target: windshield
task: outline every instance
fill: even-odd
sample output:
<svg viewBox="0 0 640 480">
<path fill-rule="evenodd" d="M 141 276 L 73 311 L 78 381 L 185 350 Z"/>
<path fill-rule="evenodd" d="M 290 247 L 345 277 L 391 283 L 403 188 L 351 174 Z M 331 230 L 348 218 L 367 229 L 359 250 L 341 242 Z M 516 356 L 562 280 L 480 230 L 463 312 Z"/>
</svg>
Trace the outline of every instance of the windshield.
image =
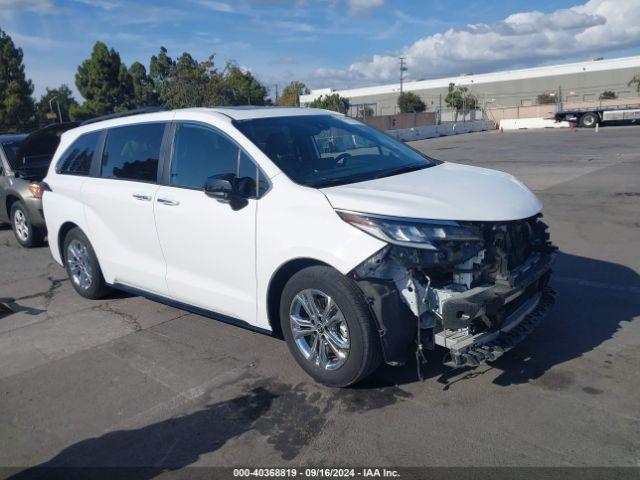
<svg viewBox="0 0 640 480">
<path fill-rule="evenodd" d="M 350 118 L 331 115 L 302 115 L 298 116 L 252 119 L 234 122 L 237 128 L 263 151 L 287 176 L 297 183 L 316 188 L 360 182 L 426 168 L 440 163 L 422 155 L 416 151 L 378 131 Z"/>
</svg>

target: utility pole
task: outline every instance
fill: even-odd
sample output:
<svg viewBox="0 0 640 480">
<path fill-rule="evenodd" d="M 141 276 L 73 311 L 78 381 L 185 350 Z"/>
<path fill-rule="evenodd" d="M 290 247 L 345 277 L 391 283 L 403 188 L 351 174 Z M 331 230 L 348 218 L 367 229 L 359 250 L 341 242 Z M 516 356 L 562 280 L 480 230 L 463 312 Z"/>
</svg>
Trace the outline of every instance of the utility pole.
<svg viewBox="0 0 640 480">
<path fill-rule="evenodd" d="M 278 90 L 279 88 L 278 84 L 275 84 L 275 102 L 276 106 L 278 104 L 279 92 Z"/>
<path fill-rule="evenodd" d="M 408 70 L 406 66 L 406 57 L 399 57 L 400 63 L 400 94 L 401 96 L 403 92 L 404 72 Z"/>
<path fill-rule="evenodd" d="M 560 84 L 557 89 L 556 107 L 556 111 L 559 111 L 563 109 L 562 96 L 562 88 Z"/>
</svg>

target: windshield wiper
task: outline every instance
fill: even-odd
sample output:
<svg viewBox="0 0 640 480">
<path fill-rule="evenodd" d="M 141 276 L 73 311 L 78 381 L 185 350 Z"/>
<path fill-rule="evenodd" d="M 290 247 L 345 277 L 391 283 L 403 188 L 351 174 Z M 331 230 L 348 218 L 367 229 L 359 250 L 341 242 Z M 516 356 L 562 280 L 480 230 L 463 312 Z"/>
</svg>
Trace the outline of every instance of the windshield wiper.
<svg viewBox="0 0 640 480">
<path fill-rule="evenodd" d="M 323 188 L 372 180 L 376 179 L 400 174 L 423 169 L 428 167 L 430 165 L 422 164 L 415 164 L 413 165 L 407 165 L 397 168 L 383 171 L 373 176 L 371 176 L 370 172 L 359 176 L 347 177 L 342 177 L 315 182 L 312 186 L 315 188 Z"/>
<path fill-rule="evenodd" d="M 372 178 L 375 179 L 392 176 L 400 174 L 423 169 L 429 166 L 426 164 L 417 164 L 411 165 L 401 167 L 394 169 L 383 171 Z"/>
<path fill-rule="evenodd" d="M 369 180 L 372 178 L 368 175 L 364 176 L 356 177 L 343 177 L 327 180 L 317 182 L 311 186 L 315 188 L 324 188 L 329 187 L 360 182 Z"/>
</svg>

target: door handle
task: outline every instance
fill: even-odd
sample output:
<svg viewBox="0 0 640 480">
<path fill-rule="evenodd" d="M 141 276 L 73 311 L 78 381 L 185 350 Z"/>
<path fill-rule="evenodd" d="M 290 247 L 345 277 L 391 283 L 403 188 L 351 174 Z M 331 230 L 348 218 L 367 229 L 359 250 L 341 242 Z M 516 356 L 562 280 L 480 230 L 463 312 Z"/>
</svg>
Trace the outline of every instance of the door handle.
<svg viewBox="0 0 640 480">
<path fill-rule="evenodd" d="M 180 204 L 180 202 L 178 201 L 173 200 L 165 198 L 158 198 L 157 201 L 158 203 L 169 206 L 176 206 Z"/>
<path fill-rule="evenodd" d="M 152 199 L 152 197 L 148 195 L 140 194 L 135 194 L 131 195 L 136 199 L 142 201 L 151 201 Z"/>
</svg>

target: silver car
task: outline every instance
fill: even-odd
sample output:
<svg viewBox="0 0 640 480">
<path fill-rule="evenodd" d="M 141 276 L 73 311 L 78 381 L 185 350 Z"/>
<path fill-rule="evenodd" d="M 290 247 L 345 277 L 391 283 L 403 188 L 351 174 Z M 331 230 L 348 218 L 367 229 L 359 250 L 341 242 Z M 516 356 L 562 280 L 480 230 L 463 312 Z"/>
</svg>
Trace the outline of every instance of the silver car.
<svg viewBox="0 0 640 480">
<path fill-rule="evenodd" d="M 30 134 L 0 135 L 0 223 L 10 223 L 16 238 L 20 245 L 27 248 L 43 245 L 46 235 L 46 229 L 42 206 L 42 197 L 43 187 L 40 183 L 45 176 L 52 157 L 59 143 L 60 136 L 64 131 L 77 126 L 77 122 L 50 125 Z"/>
</svg>

